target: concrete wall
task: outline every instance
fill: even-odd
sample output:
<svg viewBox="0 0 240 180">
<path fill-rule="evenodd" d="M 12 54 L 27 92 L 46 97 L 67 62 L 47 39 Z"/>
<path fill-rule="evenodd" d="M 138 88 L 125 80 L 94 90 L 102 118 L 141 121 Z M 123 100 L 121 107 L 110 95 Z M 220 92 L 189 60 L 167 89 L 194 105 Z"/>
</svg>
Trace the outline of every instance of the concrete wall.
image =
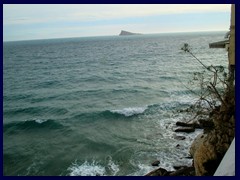
<svg viewBox="0 0 240 180">
<path fill-rule="evenodd" d="M 215 176 L 235 176 L 235 137 L 231 144 L 229 148 L 221 162 L 214 175 Z"/>
</svg>

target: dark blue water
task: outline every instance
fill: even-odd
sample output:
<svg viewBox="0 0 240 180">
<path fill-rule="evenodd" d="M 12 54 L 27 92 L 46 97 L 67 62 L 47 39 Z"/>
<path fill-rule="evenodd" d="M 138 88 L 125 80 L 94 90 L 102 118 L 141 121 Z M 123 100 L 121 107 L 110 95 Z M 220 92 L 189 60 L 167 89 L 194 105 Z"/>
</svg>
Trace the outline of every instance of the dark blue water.
<svg viewBox="0 0 240 180">
<path fill-rule="evenodd" d="M 194 103 L 196 98 L 186 87 L 194 72 L 203 71 L 202 66 L 189 55 L 179 50 L 184 43 L 189 43 L 192 47 L 192 52 L 207 65 L 227 65 L 227 52 L 223 49 L 209 49 L 208 43 L 224 39 L 224 32 L 210 33 L 189 33 L 129 36 L 121 37 L 117 36 L 62 39 L 10 42 L 4 42 L 3 46 L 3 117 L 3 141 L 4 175 L 139 175 L 143 175 L 153 168 L 150 163 L 159 158 L 162 167 L 172 171 L 174 165 L 179 164 L 190 165 L 192 160 L 187 159 L 189 146 L 194 137 L 199 131 L 187 136 L 186 140 L 181 142 L 174 139 L 174 122 L 190 116 L 183 113 L 176 113 L 177 109 L 185 108 Z M 180 144 L 181 148 L 176 148 L 176 144 Z"/>
</svg>

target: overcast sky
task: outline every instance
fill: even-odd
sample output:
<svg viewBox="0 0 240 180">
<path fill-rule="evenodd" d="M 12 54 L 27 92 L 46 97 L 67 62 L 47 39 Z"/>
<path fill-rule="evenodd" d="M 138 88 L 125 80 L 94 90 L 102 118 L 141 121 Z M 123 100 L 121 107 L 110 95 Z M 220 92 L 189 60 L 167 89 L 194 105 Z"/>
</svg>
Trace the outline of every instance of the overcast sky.
<svg viewBox="0 0 240 180">
<path fill-rule="evenodd" d="M 123 4 L 119 5 L 107 4 L 64 4 L 60 5 L 54 4 L 41 5 L 31 4 L 20 4 L 16 5 L 10 4 L 3 4 L 3 40 L 6 41 L 25 40 L 36 39 L 45 39 L 71 37 L 97 36 L 110 35 L 118 35 L 122 29 L 133 32 L 148 34 L 155 33 L 178 32 L 211 31 L 225 31 L 229 30 L 230 22 L 230 16 L 231 4 L 199 4 L 175 4 L 166 5 L 168 4 Z"/>
</svg>

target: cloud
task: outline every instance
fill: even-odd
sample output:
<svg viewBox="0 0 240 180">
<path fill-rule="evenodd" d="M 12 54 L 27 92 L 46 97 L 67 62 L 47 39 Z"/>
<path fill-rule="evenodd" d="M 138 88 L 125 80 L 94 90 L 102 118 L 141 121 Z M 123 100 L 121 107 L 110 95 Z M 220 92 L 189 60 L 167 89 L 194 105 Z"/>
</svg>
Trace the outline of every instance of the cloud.
<svg viewBox="0 0 240 180">
<path fill-rule="evenodd" d="M 19 5 L 3 4 L 3 15 L 4 19 L 3 24 L 5 25 L 20 24 L 35 24 L 40 23 L 63 22 L 83 22 L 90 21 L 111 20 L 116 19 L 141 17 L 150 16 L 169 14 L 197 13 L 216 12 L 230 12 L 230 4 L 206 4 L 208 5 L 200 4 L 117 4 L 79 4 L 75 5 L 71 4 L 59 4 L 55 5 L 51 4 L 42 5 L 30 4 L 17 4 Z"/>
<path fill-rule="evenodd" d="M 13 40 L 58 38 L 63 37 L 76 37 L 87 36 L 110 35 L 117 35 L 121 29 L 142 33 L 156 33 L 167 32 L 209 30 L 223 30 L 229 28 L 231 4 L 198 4 L 170 4 L 123 4 L 119 5 L 111 4 L 77 4 L 79 5 L 71 4 L 38 4 L 40 5 L 32 4 L 20 4 L 16 5 L 8 4 L 3 4 L 3 35 L 4 41 Z"/>
</svg>

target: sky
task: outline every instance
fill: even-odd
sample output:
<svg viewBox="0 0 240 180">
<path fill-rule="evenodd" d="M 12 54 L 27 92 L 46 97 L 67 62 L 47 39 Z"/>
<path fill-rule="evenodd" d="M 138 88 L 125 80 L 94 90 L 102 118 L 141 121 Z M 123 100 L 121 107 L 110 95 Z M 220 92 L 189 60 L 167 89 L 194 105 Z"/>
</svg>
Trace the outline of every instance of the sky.
<svg viewBox="0 0 240 180">
<path fill-rule="evenodd" d="M 230 16 L 231 4 L 14 4 L 3 4 L 3 41 L 16 41 L 21 40 L 44 39 L 78 37 L 99 36 L 118 35 L 121 30 L 145 34 L 160 33 L 183 32 L 214 31 L 228 31 L 230 26 Z"/>
</svg>

